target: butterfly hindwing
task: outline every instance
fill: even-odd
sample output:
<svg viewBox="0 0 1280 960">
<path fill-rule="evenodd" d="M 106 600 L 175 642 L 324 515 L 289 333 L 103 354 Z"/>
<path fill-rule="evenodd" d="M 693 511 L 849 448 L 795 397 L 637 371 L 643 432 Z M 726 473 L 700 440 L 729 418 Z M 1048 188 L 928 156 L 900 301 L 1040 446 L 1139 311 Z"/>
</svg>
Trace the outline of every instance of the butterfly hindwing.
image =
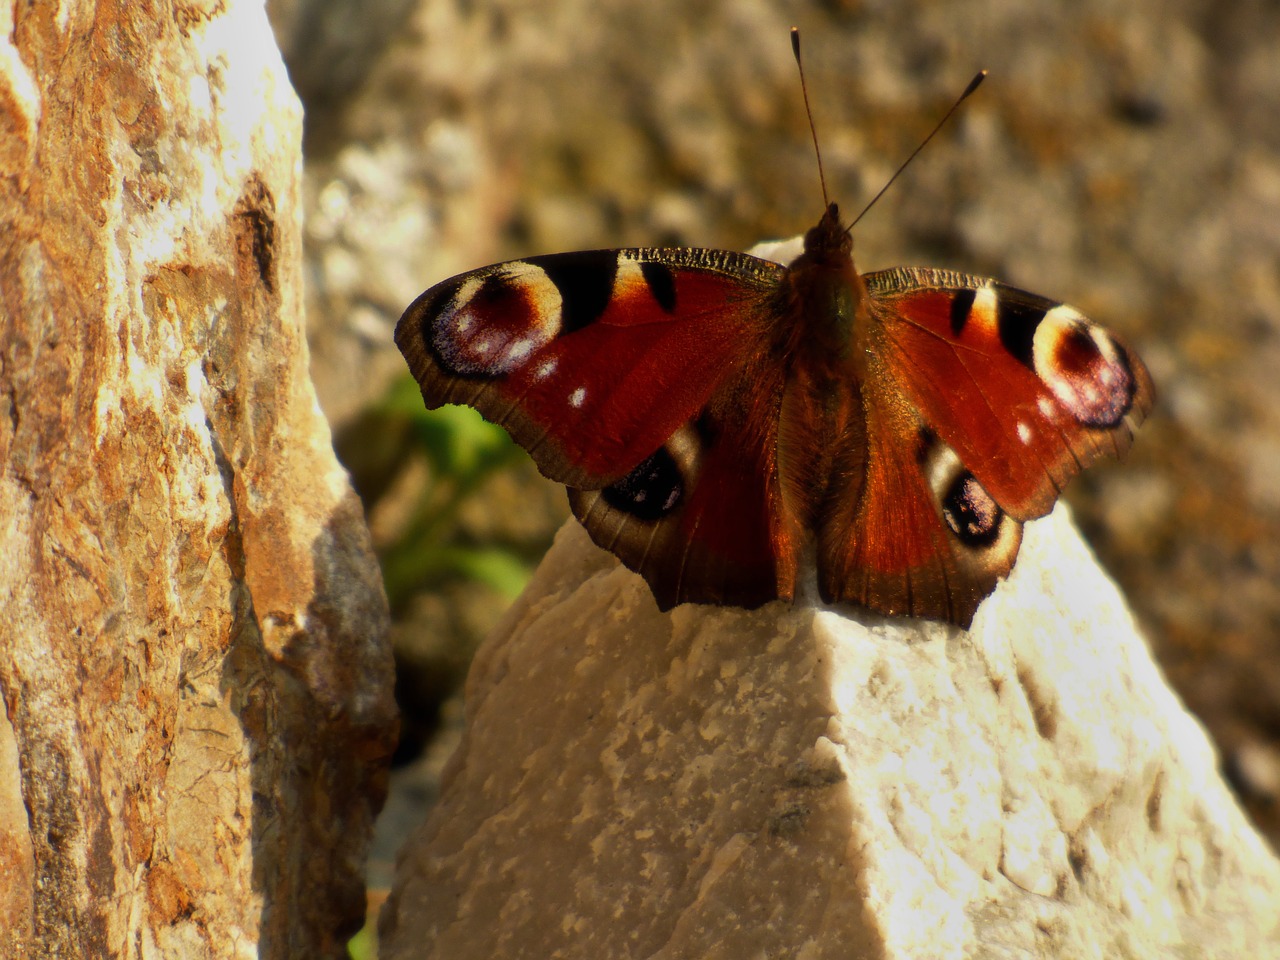
<svg viewBox="0 0 1280 960">
<path fill-rule="evenodd" d="M 782 267 L 746 255 L 696 250 L 631 249 L 552 255 L 494 265 L 456 277 L 428 290 L 411 305 L 396 328 L 396 340 L 431 409 L 446 403 L 466 403 L 508 430 L 549 478 L 578 489 L 600 489 L 626 476 L 704 408 L 717 388 L 734 374 L 762 336 L 761 319 Z"/>
<path fill-rule="evenodd" d="M 819 589 L 825 601 L 849 601 L 884 613 L 947 620 L 968 626 L 977 607 L 1012 566 L 1021 541 L 1021 524 L 1002 512 L 953 453 L 916 415 L 891 396 L 877 396 L 884 384 L 865 384 L 866 438 L 861 472 L 837 462 L 834 478 L 856 477 L 861 489 L 854 496 L 843 481 L 834 482 L 818 531 Z M 855 448 L 847 445 L 839 456 L 849 457 Z"/>
<path fill-rule="evenodd" d="M 688 601 L 709 602 L 755 608 L 770 600 L 793 596 L 796 568 L 796 544 L 779 503 L 776 455 L 777 407 L 781 400 L 782 382 L 775 367 L 759 363 L 751 375 L 739 377 L 726 385 L 696 418 L 679 428 L 660 448 L 623 479 L 599 491 L 570 490 L 571 507 L 597 544 L 611 551 L 648 582 L 660 610 Z"/>
</svg>

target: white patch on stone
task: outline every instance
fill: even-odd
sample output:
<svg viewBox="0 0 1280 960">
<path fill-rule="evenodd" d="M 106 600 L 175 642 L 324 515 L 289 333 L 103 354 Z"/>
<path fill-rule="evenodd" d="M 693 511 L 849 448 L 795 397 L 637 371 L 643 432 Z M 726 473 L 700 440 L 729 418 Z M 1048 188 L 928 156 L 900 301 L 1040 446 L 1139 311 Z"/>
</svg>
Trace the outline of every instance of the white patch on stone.
<svg viewBox="0 0 1280 960">
<path fill-rule="evenodd" d="M 191 429 L 202 433 L 207 430 L 207 414 L 203 405 L 202 398 L 208 383 L 204 375 L 202 361 L 198 358 L 192 360 L 185 369 L 185 385 L 189 401 L 182 407 L 182 415 Z"/>
<path fill-rule="evenodd" d="M 111 384 L 101 384 L 95 394 L 94 413 L 94 424 L 95 446 L 100 446 L 108 434 L 118 427 L 118 423 L 122 420 L 120 396 Z"/>
<path fill-rule="evenodd" d="M 788 266 L 803 254 L 803 234 L 782 240 L 766 241 L 756 244 L 747 251 L 751 256 Z"/>
<path fill-rule="evenodd" d="M 3 79 L 8 124 L 24 143 L 34 144 L 37 136 L 39 120 L 42 111 L 40 89 L 33 75 L 27 68 L 16 46 L 10 42 L 13 26 L 11 21 L 8 30 L 3 31 L 4 41 L 0 43 L 0 75 Z"/>
</svg>

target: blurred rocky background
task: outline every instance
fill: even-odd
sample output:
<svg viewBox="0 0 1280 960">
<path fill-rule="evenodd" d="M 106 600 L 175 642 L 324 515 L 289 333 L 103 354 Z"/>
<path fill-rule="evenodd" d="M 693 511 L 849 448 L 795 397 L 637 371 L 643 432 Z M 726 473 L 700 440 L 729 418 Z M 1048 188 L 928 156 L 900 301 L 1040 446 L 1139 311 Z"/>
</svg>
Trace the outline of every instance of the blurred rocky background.
<svg viewBox="0 0 1280 960">
<path fill-rule="evenodd" d="M 831 193 L 850 214 L 874 194 L 980 67 L 991 78 L 856 230 L 860 269 L 919 263 L 987 275 L 1070 303 L 1124 335 L 1147 361 L 1159 387 L 1158 405 L 1125 464 L 1092 470 L 1067 495 L 1094 547 L 1126 591 L 1170 680 L 1219 743 L 1225 769 L 1255 821 L 1280 846 L 1280 114 L 1280 6 L 1265 0 L 894 2 L 887 0 L 649 2 L 590 0 L 469 2 L 465 0 L 277 0 L 267 5 L 306 113 L 307 312 L 314 378 L 342 456 L 366 502 L 397 623 L 407 787 L 391 803 L 416 824 L 459 719 L 456 695 L 471 652 L 515 593 L 567 512 L 563 496 L 494 430 L 455 409 L 427 417 L 390 336 L 401 311 L 424 288 L 460 270 L 527 254 L 628 245 L 688 245 L 743 249 L 760 239 L 801 233 L 821 215 L 821 196 L 787 31 L 798 24 Z"/>
</svg>

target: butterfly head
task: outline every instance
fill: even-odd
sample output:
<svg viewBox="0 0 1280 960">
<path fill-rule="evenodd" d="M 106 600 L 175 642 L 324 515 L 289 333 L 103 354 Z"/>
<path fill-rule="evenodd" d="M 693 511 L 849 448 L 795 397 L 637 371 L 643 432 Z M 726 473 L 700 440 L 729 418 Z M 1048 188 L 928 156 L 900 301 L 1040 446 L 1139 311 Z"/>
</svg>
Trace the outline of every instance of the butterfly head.
<svg viewBox="0 0 1280 960">
<path fill-rule="evenodd" d="M 805 233 L 803 253 L 790 264 L 784 287 L 785 312 L 791 321 L 786 324 L 788 350 L 808 358 L 805 362 L 815 364 L 834 376 L 851 352 L 856 328 L 866 323 L 867 293 L 864 281 L 854 266 L 852 255 L 853 241 L 851 233 L 842 225 L 837 205 L 831 202 L 818 223 Z"/>
<path fill-rule="evenodd" d="M 817 225 L 806 232 L 804 240 L 804 259 L 813 265 L 842 268 L 846 263 L 851 263 L 853 242 L 851 233 L 841 225 L 837 203 L 830 203 Z"/>
</svg>

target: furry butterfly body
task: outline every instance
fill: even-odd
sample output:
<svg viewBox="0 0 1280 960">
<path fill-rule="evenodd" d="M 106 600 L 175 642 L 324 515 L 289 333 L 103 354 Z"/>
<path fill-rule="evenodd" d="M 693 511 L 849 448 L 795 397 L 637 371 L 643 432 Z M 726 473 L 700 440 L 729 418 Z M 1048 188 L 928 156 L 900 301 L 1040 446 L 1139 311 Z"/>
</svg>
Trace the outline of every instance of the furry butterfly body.
<svg viewBox="0 0 1280 960">
<path fill-rule="evenodd" d="M 1015 562 L 1024 522 L 1047 513 L 1070 478 L 1102 456 L 1123 454 L 1152 403 L 1153 387 L 1143 364 L 1121 340 L 1069 307 L 992 281 L 943 270 L 902 268 L 860 275 L 852 259 L 852 241 L 833 203 L 805 237 L 804 252 L 788 266 L 726 251 L 646 248 L 559 254 L 493 265 L 444 281 L 417 298 L 397 324 L 396 339 L 429 407 L 464 402 L 507 429 L 547 477 L 567 485 L 572 509 L 596 542 L 644 577 L 661 609 L 688 601 L 753 607 L 794 596 L 801 557 L 814 556 L 823 601 L 849 601 L 880 612 L 969 624 L 978 606 Z"/>
</svg>

